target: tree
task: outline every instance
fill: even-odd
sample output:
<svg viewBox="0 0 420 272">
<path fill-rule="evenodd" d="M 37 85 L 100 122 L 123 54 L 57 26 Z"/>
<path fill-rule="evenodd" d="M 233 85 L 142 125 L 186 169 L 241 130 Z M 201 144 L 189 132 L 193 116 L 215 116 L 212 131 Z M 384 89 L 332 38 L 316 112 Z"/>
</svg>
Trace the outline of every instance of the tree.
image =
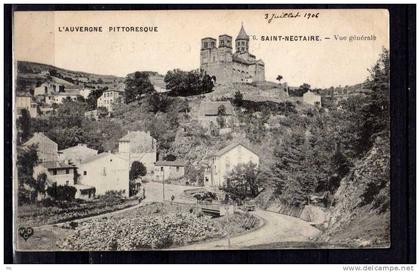
<svg viewBox="0 0 420 272">
<path fill-rule="evenodd" d="M 58 75 L 58 73 L 56 69 L 49 69 L 49 75 L 55 77 L 59 76 Z"/>
<path fill-rule="evenodd" d="M 218 113 L 216 113 L 220 116 L 222 116 L 226 115 L 226 108 L 223 104 L 219 106 L 218 109 Z"/>
<path fill-rule="evenodd" d="M 46 193 L 47 187 L 47 177 L 46 173 L 42 173 L 37 176 L 36 181 L 34 185 L 34 188 L 37 195 Z"/>
<path fill-rule="evenodd" d="M 226 177 L 226 184 L 223 188 L 223 190 L 231 194 L 236 198 L 240 198 L 242 200 L 248 197 L 254 198 L 259 194 L 261 185 L 259 179 L 257 179 L 258 171 L 257 165 L 252 162 L 245 164 L 239 164 L 234 167 Z"/>
<path fill-rule="evenodd" d="M 141 176 L 145 176 L 147 174 L 147 170 L 143 163 L 142 163 L 138 161 L 134 161 L 131 166 L 129 174 L 129 178 L 130 180 L 134 180 Z"/>
<path fill-rule="evenodd" d="M 156 92 L 149 78 L 149 73 L 136 71 L 133 76 L 127 75 L 125 82 L 125 91 L 124 95 L 125 103 L 130 103 L 134 101 L 139 101 L 145 96 Z"/>
<path fill-rule="evenodd" d="M 311 88 L 311 86 L 309 84 L 305 83 L 303 83 L 299 88 L 304 91 L 302 92 L 304 93 L 310 90 Z"/>
<path fill-rule="evenodd" d="M 31 119 L 29 111 L 26 109 L 22 109 L 21 111 L 21 115 L 18 120 L 18 127 L 21 132 L 20 134 L 21 136 L 21 140 L 22 142 L 26 142 L 29 138 L 31 135 L 32 130 L 31 125 Z"/>
<path fill-rule="evenodd" d="M 138 187 L 136 181 L 137 178 L 141 176 L 145 176 L 147 173 L 146 167 L 140 162 L 138 161 L 134 161 L 131 166 L 129 173 L 129 196 L 132 196 L 137 194 L 138 192 Z"/>
<path fill-rule="evenodd" d="M 87 103 L 87 110 L 93 110 L 97 109 L 97 101 L 100 96 L 102 96 L 103 93 L 105 89 L 95 89 L 91 92 L 90 92 L 86 101 Z"/>
<path fill-rule="evenodd" d="M 283 78 L 283 76 L 282 75 L 278 75 L 276 79 L 278 82 L 279 80 L 279 84 Z"/>
<path fill-rule="evenodd" d="M 33 170 L 34 166 L 38 164 L 37 145 L 33 145 L 28 147 L 18 147 L 17 150 L 17 162 L 16 162 L 18 182 L 18 202 L 20 205 L 24 203 L 31 203 L 34 199 L 32 192 L 29 188 L 33 188 L 35 183 L 33 176 Z"/>
<path fill-rule="evenodd" d="M 64 185 L 58 185 L 54 182 L 53 186 L 47 188 L 47 194 L 53 198 L 54 200 L 61 201 L 72 201 L 75 199 L 75 195 L 77 191 L 76 187 Z"/>
<path fill-rule="evenodd" d="M 206 73 L 195 70 L 188 72 L 177 69 L 170 71 L 166 73 L 164 80 L 166 84 L 166 89 L 171 90 L 169 95 L 176 96 L 188 96 L 201 94 L 210 92 L 213 90 L 214 84 L 212 78 L 208 75 Z"/>
<path fill-rule="evenodd" d="M 242 106 L 243 102 L 243 95 L 240 91 L 236 91 L 234 96 L 233 103 L 235 106 L 240 107 Z"/>
</svg>

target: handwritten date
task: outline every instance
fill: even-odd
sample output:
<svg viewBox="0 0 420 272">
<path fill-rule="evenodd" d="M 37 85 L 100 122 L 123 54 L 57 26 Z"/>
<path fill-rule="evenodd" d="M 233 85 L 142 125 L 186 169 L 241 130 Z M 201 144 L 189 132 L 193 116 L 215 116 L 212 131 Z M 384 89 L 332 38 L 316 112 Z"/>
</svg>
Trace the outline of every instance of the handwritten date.
<svg viewBox="0 0 420 272">
<path fill-rule="evenodd" d="M 273 13 L 266 13 L 264 17 L 265 20 L 267 20 L 267 23 L 271 23 L 275 20 L 280 19 L 289 19 L 287 18 L 293 19 L 297 18 L 310 19 L 314 19 L 319 18 L 319 12 L 317 13 L 304 12 L 297 11 L 299 12 L 284 12 L 279 14 Z"/>
</svg>

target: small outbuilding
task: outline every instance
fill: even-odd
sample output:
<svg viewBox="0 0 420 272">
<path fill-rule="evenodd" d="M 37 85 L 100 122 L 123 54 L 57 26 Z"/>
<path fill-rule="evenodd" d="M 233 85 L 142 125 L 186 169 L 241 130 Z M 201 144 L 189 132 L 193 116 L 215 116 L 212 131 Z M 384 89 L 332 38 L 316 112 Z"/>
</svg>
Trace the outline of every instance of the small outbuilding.
<svg viewBox="0 0 420 272">
<path fill-rule="evenodd" d="M 184 177 L 185 173 L 186 162 L 180 160 L 177 160 L 173 161 L 158 161 L 155 163 L 154 178 L 156 181 L 171 180 L 179 179 L 183 177 Z"/>
</svg>

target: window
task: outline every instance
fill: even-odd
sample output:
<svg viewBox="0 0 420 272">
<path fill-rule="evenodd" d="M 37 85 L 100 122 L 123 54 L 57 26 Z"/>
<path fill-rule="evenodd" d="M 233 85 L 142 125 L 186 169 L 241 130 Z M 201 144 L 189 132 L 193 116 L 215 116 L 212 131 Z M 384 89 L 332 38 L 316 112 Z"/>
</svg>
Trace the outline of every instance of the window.
<svg viewBox="0 0 420 272">
<path fill-rule="evenodd" d="M 164 171 L 164 167 L 161 167 L 161 171 Z"/>
<path fill-rule="evenodd" d="M 85 171 L 84 170 L 83 175 L 87 175 L 87 171 Z"/>
<path fill-rule="evenodd" d="M 177 166 L 176 169 L 177 172 L 179 172 L 179 166 Z"/>
<path fill-rule="evenodd" d="M 70 170 L 68 169 L 66 169 L 66 174 L 69 174 L 70 172 Z"/>
<path fill-rule="evenodd" d="M 67 179 L 66 184 L 67 187 L 69 185 L 69 181 Z"/>
<path fill-rule="evenodd" d="M 208 47 L 208 43 L 206 42 L 204 42 L 204 48 L 207 48 Z"/>
<path fill-rule="evenodd" d="M 55 168 L 53 171 L 53 175 L 57 175 L 57 170 Z"/>
</svg>

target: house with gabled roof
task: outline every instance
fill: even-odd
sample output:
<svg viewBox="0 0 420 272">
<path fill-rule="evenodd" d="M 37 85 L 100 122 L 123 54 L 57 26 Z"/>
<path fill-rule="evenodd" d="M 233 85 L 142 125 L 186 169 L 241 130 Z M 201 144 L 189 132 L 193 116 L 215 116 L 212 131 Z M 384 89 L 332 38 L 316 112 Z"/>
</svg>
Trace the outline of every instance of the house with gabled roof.
<svg viewBox="0 0 420 272">
<path fill-rule="evenodd" d="M 62 161 L 71 164 L 78 165 L 83 161 L 98 154 L 98 150 L 88 148 L 86 144 L 81 144 L 79 143 L 78 145 L 63 149 L 58 152 L 59 154 L 59 161 Z"/>
<path fill-rule="evenodd" d="M 186 162 L 181 160 L 176 160 L 174 161 L 157 161 L 155 164 L 154 173 L 154 177 L 155 181 L 174 180 L 184 177 L 185 173 Z"/>
<path fill-rule="evenodd" d="M 36 145 L 37 146 L 37 150 L 38 158 L 39 162 L 53 161 L 57 161 L 58 157 L 58 144 L 53 141 L 47 137 L 44 133 L 40 132 L 38 133 L 34 133 L 33 137 L 23 144 L 24 147 L 28 147 L 32 145 Z"/>
<path fill-rule="evenodd" d="M 231 172 L 233 168 L 240 164 L 248 164 L 250 161 L 258 166 L 259 164 L 259 155 L 252 149 L 246 145 L 241 143 L 232 143 L 227 146 L 208 156 L 205 163 L 204 184 L 207 187 L 213 187 L 218 188 L 223 187 L 226 183 L 226 176 Z"/>
<path fill-rule="evenodd" d="M 72 186 L 77 183 L 76 172 L 76 166 L 64 163 L 65 162 L 51 161 L 46 161 L 48 162 L 43 162 L 35 166 L 33 170 L 33 178 L 36 179 L 40 174 L 44 173 L 47 175 L 47 179 L 51 186 L 54 182 L 57 185 L 63 185 Z"/>
</svg>

